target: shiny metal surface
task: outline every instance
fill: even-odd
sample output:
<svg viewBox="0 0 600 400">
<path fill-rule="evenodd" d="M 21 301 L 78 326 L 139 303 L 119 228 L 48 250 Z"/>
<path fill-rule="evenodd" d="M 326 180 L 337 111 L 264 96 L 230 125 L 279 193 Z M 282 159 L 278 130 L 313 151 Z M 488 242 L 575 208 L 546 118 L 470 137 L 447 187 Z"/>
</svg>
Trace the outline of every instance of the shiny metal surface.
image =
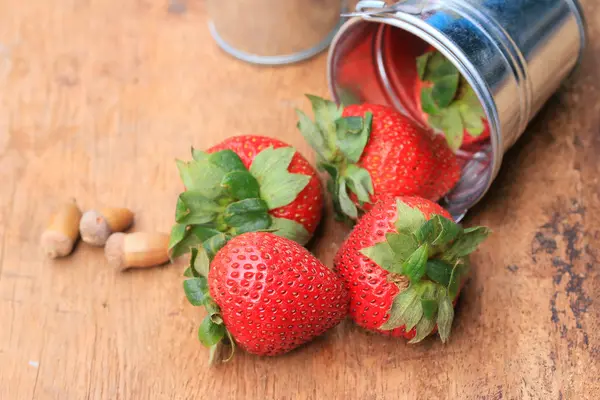
<svg viewBox="0 0 600 400">
<path fill-rule="evenodd" d="M 476 151 L 458 157 L 466 157 L 461 181 L 447 197 L 445 206 L 456 216 L 462 215 L 484 196 L 499 170 L 504 152 L 513 145 L 531 120 L 577 64 L 585 46 L 585 25 L 581 9 L 576 0 L 410 0 L 391 4 L 379 1 L 361 1 L 357 7 L 356 17 L 347 22 L 338 33 L 330 50 L 328 68 L 330 90 L 338 102 L 341 97 L 389 104 L 406 112 L 388 76 L 392 72 L 382 53 L 382 29 L 400 29 L 410 33 L 415 40 L 422 40 L 434 46 L 454 63 L 476 92 L 485 110 L 491 130 L 491 140 Z M 360 65 L 362 72 L 355 77 L 351 76 L 348 64 Z"/>
<path fill-rule="evenodd" d="M 238 59 L 255 64 L 276 65 L 293 63 L 311 57 L 327 48 L 343 21 L 340 15 L 346 11 L 346 0 L 238 0 L 232 1 L 206 0 L 209 17 L 209 28 L 214 39 L 221 48 Z"/>
</svg>

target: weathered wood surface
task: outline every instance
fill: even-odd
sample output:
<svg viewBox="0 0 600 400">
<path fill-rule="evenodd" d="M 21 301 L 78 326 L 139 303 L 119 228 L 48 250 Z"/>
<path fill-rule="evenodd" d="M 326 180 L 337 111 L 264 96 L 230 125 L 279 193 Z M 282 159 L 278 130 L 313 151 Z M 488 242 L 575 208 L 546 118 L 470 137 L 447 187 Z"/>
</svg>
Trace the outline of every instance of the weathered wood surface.
<svg viewBox="0 0 600 400">
<path fill-rule="evenodd" d="M 12 1 L 0 0 L 0 399 L 188 399 L 196 398 L 259 399 L 600 399 L 600 272 L 600 201 L 598 188 L 600 141 L 600 42 L 600 6 L 593 0 L 583 0 L 588 15 L 591 44 L 578 77 L 552 99 L 508 156 L 492 191 L 471 214 L 467 222 L 489 224 L 496 233 L 473 258 L 475 272 L 462 296 L 451 342 L 445 346 L 432 339 L 419 346 L 366 333 L 347 321 L 317 341 L 289 355 L 267 360 L 239 353 L 233 362 L 213 370 L 206 369 L 207 352 L 197 341 L 195 331 L 202 316 L 186 302 L 181 289 L 183 260 L 170 267 L 120 274 L 107 267 L 101 251 L 81 244 L 70 258 L 50 263 L 40 253 L 38 239 L 54 207 L 68 197 L 75 197 L 83 208 L 104 205 L 128 206 L 137 212 L 136 230 L 169 230 L 176 196 L 181 189 L 173 159 L 187 156 L 190 144 L 201 148 L 233 134 L 254 133 L 280 137 L 310 156 L 310 151 L 296 131 L 293 107 L 307 108 L 303 92 L 326 95 L 325 56 L 286 68 L 260 68 L 234 61 L 217 49 L 208 35 L 203 2 L 179 0 L 177 7 L 158 0 L 109 1 L 95 0 Z M 348 229 L 327 217 L 316 252 L 328 265 Z"/>
</svg>

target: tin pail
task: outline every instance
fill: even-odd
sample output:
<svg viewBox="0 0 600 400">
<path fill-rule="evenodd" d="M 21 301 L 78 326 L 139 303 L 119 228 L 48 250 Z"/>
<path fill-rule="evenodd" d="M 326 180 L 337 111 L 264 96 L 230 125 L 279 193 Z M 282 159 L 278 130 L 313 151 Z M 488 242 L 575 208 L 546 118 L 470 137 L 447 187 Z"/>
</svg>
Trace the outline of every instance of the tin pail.
<svg viewBox="0 0 600 400">
<path fill-rule="evenodd" d="M 391 105 L 418 120 L 414 110 L 406 99 L 406 92 L 411 91 L 410 82 L 416 73 L 416 66 L 406 69 L 397 58 L 403 56 L 415 58 L 430 46 L 434 47 L 454 64 L 476 93 L 484 109 L 490 129 L 490 138 L 472 152 L 456 154 L 464 159 L 461 180 L 445 198 L 444 205 L 456 218 L 460 218 L 485 195 L 499 171 L 504 153 L 512 146 L 538 111 L 576 66 L 585 46 L 585 25 L 581 7 L 576 0 L 412 0 L 393 3 L 363 0 L 358 3 L 354 17 L 344 24 L 334 39 L 329 53 L 328 72 L 330 89 L 335 100 L 343 103 L 367 102 Z"/>
</svg>

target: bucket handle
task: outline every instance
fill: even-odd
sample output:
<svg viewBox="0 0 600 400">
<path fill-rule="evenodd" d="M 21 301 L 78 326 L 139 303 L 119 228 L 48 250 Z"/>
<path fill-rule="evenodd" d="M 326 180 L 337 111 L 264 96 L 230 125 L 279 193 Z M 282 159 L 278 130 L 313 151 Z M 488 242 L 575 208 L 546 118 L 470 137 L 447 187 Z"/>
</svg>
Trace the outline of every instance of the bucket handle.
<svg viewBox="0 0 600 400">
<path fill-rule="evenodd" d="M 400 12 L 413 15 L 421 15 L 423 12 L 427 2 L 427 0 L 402 0 L 390 5 L 388 5 L 386 1 L 378 0 L 360 0 L 356 6 L 356 11 L 354 12 L 342 14 L 343 17 L 366 16 L 372 16 L 376 15 Z"/>
</svg>

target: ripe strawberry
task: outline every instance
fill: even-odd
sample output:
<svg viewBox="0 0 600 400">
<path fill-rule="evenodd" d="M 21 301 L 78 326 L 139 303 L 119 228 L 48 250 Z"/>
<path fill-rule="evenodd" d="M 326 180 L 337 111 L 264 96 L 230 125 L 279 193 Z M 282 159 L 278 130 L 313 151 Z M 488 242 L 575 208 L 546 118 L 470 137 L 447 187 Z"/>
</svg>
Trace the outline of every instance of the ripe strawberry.
<svg viewBox="0 0 600 400">
<path fill-rule="evenodd" d="M 205 152 L 192 149 L 193 160 L 187 163 L 178 160 L 178 166 L 186 191 L 179 196 L 176 212 L 176 224 L 172 230 L 170 248 L 173 258 L 187 252 L 193 247 L 212 238 L 218 242 L 226 241 L 232 237 L 246 232 L 268 230 L 304 245 L 311 238 L 321 218 L 323 203 L 322 188 L 316 172 L 304 157 L 291 147 L 276 139 L 259 136 L 237 136 L 226 140 Z"/>
<path fill-rule="evenodd" d="M 243 234 L 230 240 L 214 257 L 207 275 L 208 260 L 205 253 L 194 254 L 192 273 L 196 276 L 186 281 L 186 293 L 193 305 L 206 305 L 209 314 L 200 327 L 199 336 L 202 343 L 210 347 L 215 346 L 227 336 L 226 340 L 253 354 L 264 356 L 272 356 L 286 353 L 318 336 L 336 325 L 347 315 L 349 298 L 343 283 L 337 276 L 304 248 L 293 241 L 269 233 L 255 232 Z"/>
<path fill-rule="evenodd" d="M 345 282 L 350 292 L 350 314 L 356 323 L 362 327 L 396 337 L 405 337 L 415 343 L 422 340 L 437 328 L 443 342 L 448 340 L 454 315 L 453 304 L 468 273 L 468 256 L 489 235 L 489 229 L 482 227 L 464 229 L 452 221 L 448 212 L 435 203 L 421 198 L 413 197 L 393 198 L 389 197 L 377 203 L 370 212 L 361 218 L 340 249 L 334 260 L 335 268 Z"/>
<path fill-rule="evenodd" d="M 359 210 L 366 211 L 383 196 L 396 196 L 413 195 L 436 201 L 450 191 L 460 178 L 460 169 L 456 157 L 448 147 L 444 139 L 425 130 L 398 112 L 386 106 L 367 104 L 338 107 L 332 102 L 313 96 L 308 96 L 312 104 L 316 122 L 312 122 L 303 112 L 297 111 L 299 118 L 298 127 L 306 139 L 317 152 L 320 160 L 319 165 L 331 175 L 329 186 L 337 213 L 354 220 L 358 218 Z"/>
<path fill-rule="evenodd" d="M 484 111 L 478 98 L 470 85 L 453 64 L 435 49 L 429 48 L 423 55 L 417 58 L 417 83 L 415 87 L 415 100 L 422 111 L 424 120 L 431 126 L 444 134 L 450 147 L 454 150 L 487 140 L 490 136 L 490 128 Z"/>
</svg>

